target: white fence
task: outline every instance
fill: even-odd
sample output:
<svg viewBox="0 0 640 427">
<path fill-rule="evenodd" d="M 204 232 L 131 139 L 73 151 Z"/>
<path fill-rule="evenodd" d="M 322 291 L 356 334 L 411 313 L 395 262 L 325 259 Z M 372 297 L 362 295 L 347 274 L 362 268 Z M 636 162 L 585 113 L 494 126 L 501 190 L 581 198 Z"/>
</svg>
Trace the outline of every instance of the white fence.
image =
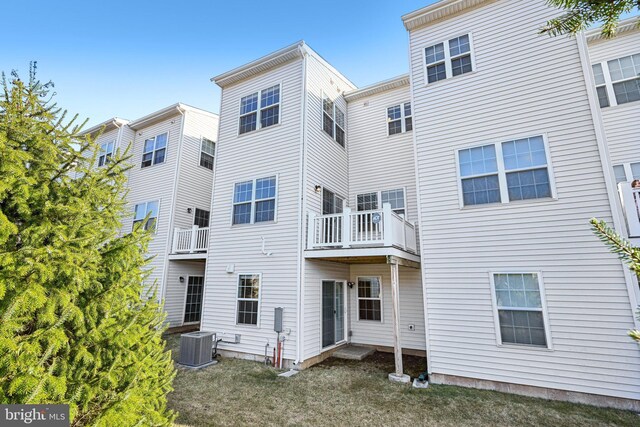
<svg viewBox="0 0 640 427">
<path fill-rule="evenodd" d="M 620 182 L 618 185 L 618 189 L 620 194 L 622 206 L 626 219 L 629 237 L 634 238 L 640 237 L 640 188 L 632 188 L 630 182 Z"/>
<path fill-rule="evenodd" d="M 417 241 L 415 224 L 411 223 L 401 216 L 392 211 L 390 204 L 384 204 L 382 209 L 376 210 L 352 212 L 348 207 L 342 213 L 319 216 L 310 211 L 308 217 L 308 234 L 307 249 L 366 247 L 385 246 L 389 247 L 394 246 L 410 252 L 417 253 Z"/>
<path fill-rule="evenodd" d="M 195 225 L 190 229 L 174 228 L 173 245 L 172 253 L 190 253 L 207 251 L 208 247 L 209 233 L 209 227 L 199 228 Z"/>
</svg>

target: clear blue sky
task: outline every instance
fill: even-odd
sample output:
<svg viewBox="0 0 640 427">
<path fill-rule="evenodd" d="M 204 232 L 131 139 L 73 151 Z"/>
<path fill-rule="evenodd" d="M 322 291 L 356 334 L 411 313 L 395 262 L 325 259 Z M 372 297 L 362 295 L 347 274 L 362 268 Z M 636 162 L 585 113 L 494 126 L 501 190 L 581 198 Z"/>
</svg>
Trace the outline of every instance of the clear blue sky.
<svg viewBox="0 0 640 427">
<path fill-rule="evenodd" d="M 179 101 L 212 111 L 218 112 L 220 90 L 209 78 L 302 39 L 357 85 L 362 86 L 407 72 L 407 35 L 400 18 L 404 14 L 434 2 L 434 0 L 370 1 L 325 0 L 245 1 L 184 0 L 177 2 L 138 0 L 98 2 L 70 0 L 50 1 L 12 1 L 11 10 L 0 26 L 0 70 L 7 72 L 16 68 L 26 79 L 29 61 L 37 60 L 41 80 L 54 80 L 59 105 L 90 120 L 90 124 L 96 124 L 113 116 L 134 119 Z"/>
</svg>

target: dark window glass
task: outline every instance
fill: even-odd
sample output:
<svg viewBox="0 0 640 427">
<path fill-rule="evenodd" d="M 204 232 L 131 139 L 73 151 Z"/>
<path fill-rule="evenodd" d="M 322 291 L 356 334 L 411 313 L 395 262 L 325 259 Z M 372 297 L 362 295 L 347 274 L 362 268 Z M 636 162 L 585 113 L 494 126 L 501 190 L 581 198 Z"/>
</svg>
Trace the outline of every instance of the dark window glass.
<svg viewBox="0 0 640 427">
<path fill-rule="evenodd" d="M 443 63 L 441 64 L 433 65 L 427 67 L 427 71 L 428 83 L 431 83 L 446 79 L 446 71 L 445 64 Z"/>
<path fill-rule="evenodd" d="M 451 62 L 452 66 L 452 75 L 455 76 L 463 74 L 472 71 L 471 55 L 466 55 L 459 58 L 454 59 L 453 58 Z"/>
<path fill-rule="evenodd" d="M 252 131 L 256 130 L 257 126 L 257 113 L 252 113 L 247 115 L 240 118 L 240 126 L 239 133 L 242 134 Z"/>
<path fill-rule="evenodd" d="M 498 175 L 492 175 L 488 176 L 475 178 L 467 178 L 462 180 L 463 200 L 464 205 L 476 205 L 481 204 L 496 203 L 501 201 L 500 195 Z"/>
<path fill-rule="evenodd" d="M 209 227 L 210 216 L 210 212 L 208 211 L 196 208 L 195 210 L 194 221 L 194 225 L 195 225 L 201 228 Z"/>
</svg>

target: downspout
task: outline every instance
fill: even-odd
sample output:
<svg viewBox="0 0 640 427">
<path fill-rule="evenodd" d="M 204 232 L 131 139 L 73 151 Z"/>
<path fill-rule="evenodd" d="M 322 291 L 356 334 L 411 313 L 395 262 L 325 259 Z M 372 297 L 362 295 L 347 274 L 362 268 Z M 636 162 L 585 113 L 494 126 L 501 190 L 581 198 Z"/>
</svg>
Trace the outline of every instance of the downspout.
<svg viewBox="0 0 640 427">
<path fill-rule="evenodd" d="M 414 119 L 414 123 L 413 127 L 412 136 L 414 152 L 414 173 L 416 184 L 416 194 L 418 217 L 418 227 L 419 233 L 418 246 L 420 250 L 420 257 L 421 261 L 420 268 L 420 274 L 423 298 L 424 325 L 425 329 L 425 346 L 427 365 L 427 373 L 431 375 L 431 360 L 430 343 L 428 321 L 427 295 L 426 288 L 426 282 L 424 269 L 426 264 L 425 259 L 426 255 L 423 246 L 423 235 L 422 224 L 425 222 L 422 214 L 421 201 L 421 196 L 419 172 L 418 161 L 417 138 L 417 120 Z M 416 106 L 414 96 L 414 88 L 413 71 L 411 53 L 412 46 L 411 39 L 411 32 L 407 30 L 408 40 L 408 51 L 410 90 L 410 98 L 411 104 L 414 114 L 414 118 L 417 118 L 416 113 Z"/>
<path fill-rule="evenodd" d="M 611 211 L 614 231 L 620 236 L 624 236 L 624 217 L 621 212 L 615 199 L 617 193 L 616 188 L 614 174 L 609 155 L 608 144 L 604 128 L 604 124 L 599 106 L 594 85 L 590 83 L 593 81 L 592 70 L 589 58 L 588 46 L 584 32 L 580 32 L 576 37 L 589 104 L 602 168 L 605 181 L 605 186 Z M 640 297 L 638 288 L 635 284 L 630 270 L 621 261 L 628 294 L 632 310 L 632 316 L 635 328 L 640 328 L 640 321 L 635 315 L 635 311 L 639 304 Z"/>
<path fill-rule="evenodd" d="M 304 228 L 306 221 L 306 199 L 305 197 L 307 176 L 305 164 L 307 155 L 306 132 L 306 124 L 307 116 L 306 112 L 307 96 L 307 58 L 308 54 L 302 45 L 298 47 L 303 59 L 302 70 L 302 82 L 301 131 L 300 160 L 299 204 L 298 227 L 298 255 L 297 276 L 298 280 L 297 293 L 297 318 L 296 359 L 294 362 L 294 367 L 303 361 L 304 355 L 304 335 L 302 330 L 304 324 L 303 320 L 304 314 L 304 271 L 303 264 L 304 260 L 303 253 L 305 246 L 303 245 L 306 235 Z"/>
<path fill-rule="evenodd" d="M 173 186 L 169 215 L 169 227 L 165 247 L 162 282 L 160 295 L 160 302 L 164 301 L 166 290 L 166 285 L 168 273 L 168 259 L 170 248 L 173 247 L 169 243 L 173 235 L 174 220 L 176 200 L 177 190 L 179 182 L 179 177 L 182 149 L 184 138 L 184 131 L 187 113 L 188 112 L 178 105 L 176 109 L 181 116 L 180 134 L 176 156 L 176 164 L 174 173 Z"/>
</svg>

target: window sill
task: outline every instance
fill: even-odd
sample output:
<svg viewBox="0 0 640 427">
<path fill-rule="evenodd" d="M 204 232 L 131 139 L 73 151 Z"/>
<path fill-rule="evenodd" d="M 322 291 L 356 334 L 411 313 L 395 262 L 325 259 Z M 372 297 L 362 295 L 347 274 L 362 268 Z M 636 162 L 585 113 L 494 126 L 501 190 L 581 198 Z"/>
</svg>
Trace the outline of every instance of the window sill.
<svg viewBox="0 0 640 427">
<path fill-rule="evenodd" d="M 239 129 L 237 134 L 237 138 L 240 138 L 249 135 L 257 134 L 257 133 L 276 128 L 280 127 L 282 124 L 280 120 L 277 124 L 274 124 L 266 127 L 262 127 L 255 130 L 243 133 L 239 133 Z"/>
<path fill-rule="evenodd" d="M 621 104 L 611 105 L 607 107 L 600 107 L 601 111 L 605 111 L 622 110 L 635 106 L 636 107 L 640 107 L 640 100 L 636 101 L 633 101 Z"/>
<path fill-rule="evenodd" d="M 201 165 L 198 165 L 199 168 L 206 170 L 210 172 L 213 172 L 213 169 L 210 169 Z"/>
<path fill-rule="evenodd" d="M 545 197 L 547 198 L 531 199 L 510 201 L 505 203 L 500 202 L 478 205 L 473 205 L 463 206 L 458 209 L 464 211 L 469 211 L 502 208 L 506 209 L 511 206 L 517 206 L 534 204 L 540 204 L 556 202 L 559 200 L 557 197 Z"/>
<path fill-rule="evenodd" d="M 231 228 L 242 228 L 254 226 L 265 225 L 274 225 L 278 223 L 276 219 L 271 221 L 263 221 L 251 223 L 235 224 L 231 224 Z"/>
<path fill-rule="evenodd" d="M 465 77 L 469 77 L 473 75 L 477 74 L 477 70 L 473 70 L 473 71 L 466 73 L 441 80 L 434 82 L 430 83 L 429 84 L 427 75 L 425 70 L 424 76 L 425 78 L 424 83 L 424 87 L 429 88 L 427 87 L 431 87 L 435 85 L 443 85 L 447 82 L 456 81 L 461 79 Z"/>
<path fill-rule="evenodd" d="M 553 347 L 543 347 L 523 344 L 501 343 L 496 346 L 501 349 L 515 350 L 518 351 L 526 351 L 547 352 L 552 352 L 554 351 Z"/>
<path fill-rule="evenodd" d="M 409 134 L 413 132 L 413 130 L 409 130 L 411 131 L 406 131 L 398 133 L 391 135 L 387 134 L 387 138 L 394 138 L 400 136 L 400 135 Z"/>
<path fill-rule="evenodd" d="M 158 166 L 161 166 L 167 164 L 167 162 L 166 160 L 161 163 L 158 163 L 147 166 L 142 167 L 141 165 L 140 170 L 143 170 L 151 168 Z"/>
</svg>

